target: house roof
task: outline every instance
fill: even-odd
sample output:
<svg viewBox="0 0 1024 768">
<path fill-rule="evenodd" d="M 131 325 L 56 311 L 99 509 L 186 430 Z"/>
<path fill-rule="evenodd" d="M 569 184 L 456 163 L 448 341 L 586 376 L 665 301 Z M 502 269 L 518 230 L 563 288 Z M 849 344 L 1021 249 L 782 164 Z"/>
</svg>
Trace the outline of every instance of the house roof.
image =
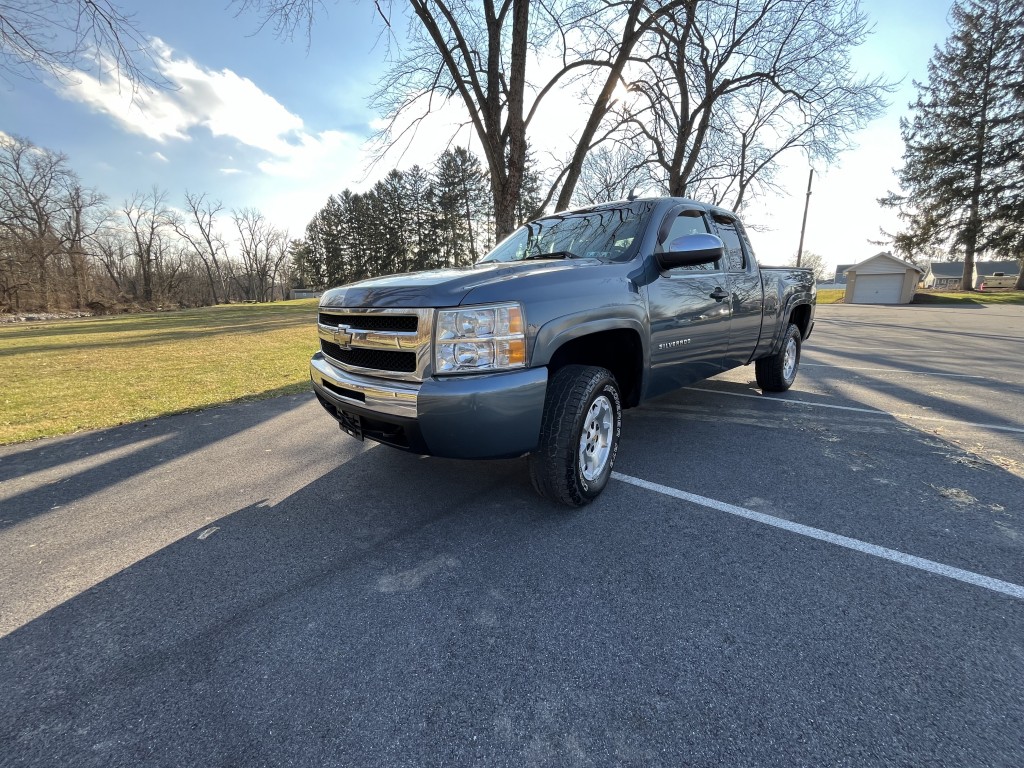
<svg viewBox="0 0 1024 768">
<path fill-rule="evenodd" d="M 964 262 L 936 262 L 932 261 L 930 265 L 931 272 L 935 277 L 946 278 L 962 277 L 964 269 Z"/>
<path fill-rule="evenodd" d="M 1019 273 L 1021 266 L 1016 260 L 1008 261 L 979 261 L 975 263 L 976 274 L 982 276 L 990 276 L 997 272 L 1001 272 L 1007 275 L 1015 275 Z M 938 278 L 947 278 L 962 277 L 964 268 L 964 261 L 953 261 L 951 262 L 931 262 L 930 267 L 932 275 Z"/>
<path fill-rule="evenodd" d="M 978 275 L 990 276 L 998 272 L 1001 272 L 1007 275 L 1017 275 L 1020 271 L 1021 267 L 1020 263 L 1014 260 L 1006 261 L 978 262 L 976 264 Z"/>
<path fill-rule="evenodd" d="M 853 272 L 855 273 L 871 262 L 891 262 L 906 269 L 912 269 L 918 272 L 924 272 L 913 264 L 893 256 L 890 252 L 881 252 L 870 257 L 847 268 L 845 272 Z"/>
<path fill-rule="evenodd" d="M 836 282 L 840 281 L 846 270 L 855 265 L 853 264 L 840 264 L 836 266 Z"/>
</svg>

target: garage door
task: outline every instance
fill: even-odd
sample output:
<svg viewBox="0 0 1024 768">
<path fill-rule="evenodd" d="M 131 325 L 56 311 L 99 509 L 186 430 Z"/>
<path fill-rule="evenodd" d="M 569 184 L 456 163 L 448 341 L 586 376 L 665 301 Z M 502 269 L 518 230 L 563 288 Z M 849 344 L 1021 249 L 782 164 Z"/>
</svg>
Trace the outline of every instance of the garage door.
<svg viewBox="0 0 1024 768">
<path fill-rule="evenodd" d="M 853 303 L 869 303 L 892 304 L 899 303 L 903 280 L 903 274 L 887 274 L 885 275 L 858 275 L 855 282 Z"/>
</svg>

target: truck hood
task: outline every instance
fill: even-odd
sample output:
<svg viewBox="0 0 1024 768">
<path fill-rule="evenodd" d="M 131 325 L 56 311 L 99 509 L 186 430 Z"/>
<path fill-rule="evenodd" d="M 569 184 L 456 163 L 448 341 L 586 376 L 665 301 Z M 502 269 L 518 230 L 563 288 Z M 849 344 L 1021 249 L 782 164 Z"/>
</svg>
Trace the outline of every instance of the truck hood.
<svg viewBox="0 0 1024 768">
<path fill-rule="evenodd" d="M 443 269 L 401 274 L 368 279 L 329 290 L 323 296 L 320 303 L 321 307 L 390 307 L 429 308 L 459 306 L 475 289 L 496 286 L 501 283 L 542 274 L 548 277 L 553 273 L 599 268 L 605 265 L 597 259 L 575 259 L 571 260 L 541 260 L 511 263 L 492 263 L 457 269 Z"/>
</svg>

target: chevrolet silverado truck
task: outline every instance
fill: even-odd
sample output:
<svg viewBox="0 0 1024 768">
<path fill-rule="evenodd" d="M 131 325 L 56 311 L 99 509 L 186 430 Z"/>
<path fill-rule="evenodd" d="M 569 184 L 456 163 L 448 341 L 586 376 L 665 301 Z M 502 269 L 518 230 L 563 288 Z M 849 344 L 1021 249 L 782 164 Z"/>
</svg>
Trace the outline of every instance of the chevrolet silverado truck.
<svg viewBox="0 0 1024 768">
<path fill-rule="evenodd" d="M 460 459 L 510 458 L 527 454 L 532 483 L 540 495 L 575 507 L 597 498 L 610 479 L 619 443 L 622 410 L 736 367 L 753 363 L 758 386 L 767 391 L 787 391 L 797 375 L 802 343 L 813 329 L 816 291 L 810 270 L 759 267 L 741 219 L 729 210 L 683 198 L 654 198 L 616 202 L 546 216 L 523 225 L 472 267 L 394 275 L 352 283 L 325 292 L 318 307 L 319 350 L 310 361 L 315 396 L 345 432 L 419 454 Z"/>
</svg>

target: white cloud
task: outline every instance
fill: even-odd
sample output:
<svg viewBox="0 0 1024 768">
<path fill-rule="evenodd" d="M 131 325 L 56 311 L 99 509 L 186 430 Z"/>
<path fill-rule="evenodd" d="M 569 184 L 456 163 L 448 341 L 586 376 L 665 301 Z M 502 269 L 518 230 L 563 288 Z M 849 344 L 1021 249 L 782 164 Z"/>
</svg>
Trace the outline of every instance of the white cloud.
<svg viewBox="0 0 1024 768">
<path fill-rule="evenodd" d="M 169 162 L 168 158 L 159 151 L 156 151 L 152 153 L 151 157 L 161 162 L 165 163 Z"/>
<path fill-rule="evenodd" d="M 241 144 L 266 152 L 270 157 L 259 164 L 261 170 L 272 175 L 301 176 L 316 172 L 324 155 L 344 144 L 356 144 L 358 139 L 336 131 L 313 133 L 306 131 L 303 121 L 251 81 L 229 69 L 211 70 L 186 57 L 178 57 L 173 50 L 159 39 L 153 39 L 152 43 L 160 75 L 173 85 L 171 89 L 144 89 L 134 93 L 120 88 L 115 79 L 100 80 L 85 72 L 67 72 L 63 83 L 55 85 L 65 98 L 83 103 L 94 111 L 108 115 L 126 131 L 142 135 L 161 143 L 177 140 L 190 141 L 198 129 L 205 129 L 212 136 L 234 139 Z M 227 174 L 241 169 L 223 169 Z M 153 157 L 165 159 L 158 151 Z"/>
<path fill-rule="evenodd" d="M 222 168 L 218 171 L 224 175 L 231 175 L 243 173 L 242 169 L 234 168 Z"/>
<path fill-rule="evenodd" d="M 348 155 L 358 153 L 362 142 L 348 134 L 337 131 L 325 131 L 314 137 L 307 134 L 300 135 L 299 143 L 289 145 L 270 159 L 260 162 L 258 168 L 268 175 L 301 178 L 317 174 L 330 159 L 341 153 Z"/>
</svg>

